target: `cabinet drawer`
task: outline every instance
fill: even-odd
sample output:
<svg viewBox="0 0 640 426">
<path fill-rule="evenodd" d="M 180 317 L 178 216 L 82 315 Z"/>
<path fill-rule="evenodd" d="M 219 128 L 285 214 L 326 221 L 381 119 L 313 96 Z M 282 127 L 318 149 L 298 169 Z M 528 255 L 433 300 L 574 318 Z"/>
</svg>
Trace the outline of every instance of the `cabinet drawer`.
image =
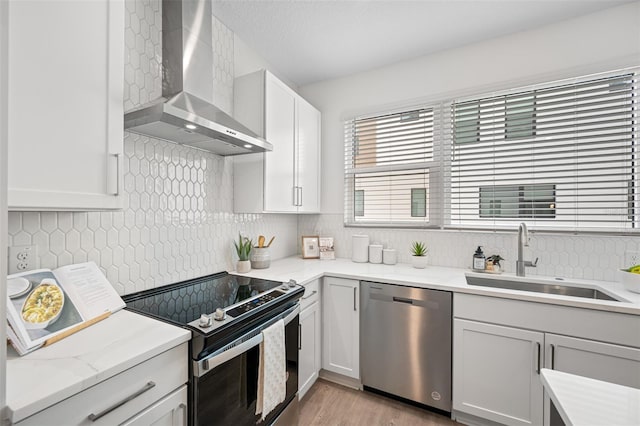
<svg viewBox="0 0 640 426">
<path fill-rule="evenodd" d="M 186 383 L 188 378 L 188 361 L 187 344 L 184 343 L 102 382 L 65 400 L 27 418 L 17 424 L 23 426 L 50 424 L 63 425 L 110 425 L 119 424 L 135 415 L 145 408 Z"/>
<path fill-rule="evenodd" d="M 304 293 L 300 300 L 300 307 L 301 311 L 308 307 L 313 303 L 319 300 L 319 281 L 320 280 L 316 279 L 304 285 L 305 289 Z"/>
<path fill-rule="evenodd" d="M 636 315 L 541 303 L 467 294 L 455 293 L 454 298 L 454 317 L 459 318 L 541 331 L 601 341 L 615 344 L 640 348 L 640 317 Z"/>
<path fill-rule="evenodd" d="M 187 426 L 188 421 L 187 410 L 187 401 L 188 395 L 187 386 L 183 385 L 182 387 L 146 409 L 124 423 L 120 426 L 144 426 L 155 425 Z"/>
</svg>

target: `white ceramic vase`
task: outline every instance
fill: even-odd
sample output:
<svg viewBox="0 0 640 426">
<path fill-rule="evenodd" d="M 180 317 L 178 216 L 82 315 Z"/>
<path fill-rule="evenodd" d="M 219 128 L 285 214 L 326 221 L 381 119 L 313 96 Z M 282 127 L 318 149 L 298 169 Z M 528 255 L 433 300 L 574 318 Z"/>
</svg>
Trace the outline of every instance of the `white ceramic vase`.
<svg viewBox="0 0 640 426">
<path fill-rule="evenodd" d="M 426 268 L 427 264 L 427 256 L 418 256 L 412 255 L 412 264 L 414 268 L 422 269 Z"/>
<path fill-rule="evenodd" d="M 250 260 L 241 261 L 239 260 L 236 265 L 236 272 L 241 273 L 246 273 L 250 271 L 251 271 L 251 264 Z"/>
</svg>

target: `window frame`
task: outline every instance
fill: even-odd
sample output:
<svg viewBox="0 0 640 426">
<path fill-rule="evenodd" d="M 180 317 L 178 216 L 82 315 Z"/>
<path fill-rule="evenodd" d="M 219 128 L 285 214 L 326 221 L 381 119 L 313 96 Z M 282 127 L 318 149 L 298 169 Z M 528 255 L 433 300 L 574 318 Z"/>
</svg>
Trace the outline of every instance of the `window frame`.
<svg viewBox="0 0 640 426">
<path fill-rule="evenodd" d="M 433 116 L 433 139 L 435 139 L 437 116 L 442 113 L 442 106 L 426 106 L 422 105 L 418 106 L 414 106 L 393 111 L 357 117 L 345 121 L 345 162 L 344 227 L 365 227 L 422 228 L 436 228 L 440 227 L 440 222 L 435 222 L 430 214 L 437 210 L 434 198 L 430 195 L 441 190 L 434 190 L 433 185 L 441 180 L 434 175 L 439 174 L 441 167 L 440 153 L 433 143 L 433 150 L 431 159 L 427 161 L 419 161 L 396 164 L 373 165 L 368 167 L 358 166 L 355 162 L 357 157 L 362 151 L 360 140 L 352 134 L 347 142 L 347 128 L 355 128 L 357 120 L 369 120 L 396 115 L 400 117 L 406 116 L 413 117 L 417 113 L 426 111 Z M 418 217 L 410 216 L 406 219 L 401 221 L 384 221 L 373 219 L 358 219 L 355 207 L 356 182 L 356 178 L 379 173 L 388 173 L 390 177 L 394 173 L 409 173 L 414 170 L 416 174 L 425 173 L 428 181 L 428 186 L 426 190 L 426 205 L 424 217 Z M 411 216 L 411 200 L 408 202 L 408 212 Z M 352 196 L 347 196 L 348 192 Z"/>
<path fill-rule="evenodd" d="M 428 228 L 446 230 L 469 230 L 490 231 L 513 230 L 514 223 L 484 225 L 451 223 L 451 155 L 455 142 L 454 117 L 447 114 L 454 102 L 478 102 L 484 98 L 505 96 L 504 119 L 504 140 L 535 139 L 538 134 L 538 103 L 537 92 L 562 86 L 569 86 L 632 73 L 634 82 L 631 91 L 634 97 L 630 112 L 634 123 L 632 132 L 633 142 L 632 166 L 622 163 L 632 176 L 628 186 L 628 215 L 633 222 L 633 228 L 626 228 L 616 225 L 609 227 L 584 227 L 579 224 L 569 226 L 565 229 L 545 226 L 543 222 L 553 218 L 515 218 L 511 221 L 526 222 L 533 231 L 559 234 L 638 235 L 640 231 L 640 163 L 637 159 L 640 152 L 638 95 L 640 91 L 640 66 L 610 71 L 517 86 L 516 85 L 491 92 L 466 90 L 467 94 L 460 96 L 444 96 L 438 100 L 423 102 L 421 108 L 434 108 L 434 137 L 433 144 L 434 160 L 423 166 L 429 170 L 430 182 L 427 209 L 429 221 L 423 224 L 408 223 L 370 223 L 349 221 L 346 207 L 344 214 L 344 227 L 403 228 Z M 470 133 L 469 142 L 473 143 L 481 138 L 481 123 L 469 124 Z M 523 99 L 515 103 L 524 105 L 524 111 L 509 113 L 508 99 Z M 393 113 L 411 112 L 415 106 L 369 115 L 369 117 Z M 354 176 L 345 164 L 345 191 L 348 190 L 349 176 Z M 509 130 L 510 114 L 515 122 L 513 130 Z M 527 111 L 527 93 L 530 94 L 530 112 Z M 523 130 L 522 118 L 517 114 L 525 114 Z M 348 199 L 346 191 L 343 198 Z M 554 213 L 558 205 L 554 205 Z"/>
</svg>

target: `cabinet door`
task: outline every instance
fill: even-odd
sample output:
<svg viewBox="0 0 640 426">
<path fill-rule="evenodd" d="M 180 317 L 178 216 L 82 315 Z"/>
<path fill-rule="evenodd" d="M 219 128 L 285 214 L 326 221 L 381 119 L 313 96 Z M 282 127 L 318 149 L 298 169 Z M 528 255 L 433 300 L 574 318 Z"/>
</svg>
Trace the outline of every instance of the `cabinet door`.
<svg viewBox="0 0 640 426">
<path fill-rule="evenodd" d="M 538 332 L 471 321 L 454 319 L 453 356 L 453 409 L 508 425 L 541 425 L 543 418 L 543 389 L 539 375 L 544 334 Z"/>
<path fill-rule="evenodd" d="M 294 151 L 295 133 L 295 98 L 293 92 L 282 83 L 277 80 L 270 74 L 266 72 L 265 121 L 265 134 L 268 141 L 273 144 L 273 151 L 265 153 L 264 183 L 265 187 L 264 196 L 264 210 L 268 212 L 296 212 L 297 208 L 294 204 L 295 187 L 294 174 L 294 167 L 295 155 Z"/>
<path fill-rule="evenodd" d="M 320 184 L 321 180 L 320 171 L 321 154 L 320 147 L 320 136 L 321 114 L 310 104 L 303 99 L 298 97 L 296 101 L 297 112 L 296 177 L 297 177 L 296 184 L 298 188 L 298 212 L 303 213 L 318 213 L 320 210 Z"/>
<path fill-rule="evenodd" d="M 320 315 L 319 302 L 315 302 L 310 306 L 300 313 L 300 324 L 299 371 L 299 381 L 298 396 L 300 400 L 315 382 L 318 376 L 320 365 Z"/>
<path fill-rule="evenodd" d="M 9 5 L 9 87 L 8 94 L 9 124 L 8 205 L 12 210 L 87 210 L 120 208 L 119 183 L 121 157 L 123 150 L 124 19 L 124 1 L 95 0 L 85 2 L 17 1 Z"/>
<path fill-rule="evenodd" d="M 359 366 L 359 281 L 328 277 L 323 280 L 322 298 L 322 309 L 323 355 L 322 359 L 323 369 L 357 379 L 360 375 Z"/>
<path fill-rule="evenodd" d="M 611 344 L 590 340 L 563 336 L 552 334 L 545 334 L 545 365 L 549 368 L 586 377 L 640 389 L 640 349 Z"/>
<path fill-rule="evenodd" d="M 150 406 L 122 424 L 122 426 L 187 426 L 187 386 L 185 385 L 180 388 L 169 395 Z"/>
</svg>

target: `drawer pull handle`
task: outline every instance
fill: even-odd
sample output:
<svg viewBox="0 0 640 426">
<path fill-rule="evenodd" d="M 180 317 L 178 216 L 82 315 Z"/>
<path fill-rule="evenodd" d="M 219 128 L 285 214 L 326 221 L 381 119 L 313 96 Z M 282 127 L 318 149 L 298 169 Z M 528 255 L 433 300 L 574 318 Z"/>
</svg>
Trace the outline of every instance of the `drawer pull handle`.
<svg viewBox="0 0 640 426">
<path fill-rule="evenodd" d="M 317 292 L 315 289 L 309 296 L 303 297 L 302 296 L 301 300 L 305 300 L 315 295 Z"/>
<path fill-rule="evenodd" d="M 357 311 L 356 301 L 357 297 L 357 288 L 355 287 L 353 288 L 354 294 L 353 300 L 354 304 L 353 305 L 354 311 Z"/>
<path fill-rule="evenodd" d="M 538 342 L 536 342 L 537 352 L 536 372 L 539 376 L 540 375 L 541 363 L 541 344 Z"/>
<path fill-rule="evenodd" d="M 97 414 L 93 414 L 93 413 L 88 416 L 88 419 L 94 422 L 99 419 L 113 411 L 126 403 L 136 398 L 142 394 L 148 391 L 156 386 L 156 383 L 150 380 L 143 388 L 131 395 L 125 398 L 119 402 Z"/>
</svg>

